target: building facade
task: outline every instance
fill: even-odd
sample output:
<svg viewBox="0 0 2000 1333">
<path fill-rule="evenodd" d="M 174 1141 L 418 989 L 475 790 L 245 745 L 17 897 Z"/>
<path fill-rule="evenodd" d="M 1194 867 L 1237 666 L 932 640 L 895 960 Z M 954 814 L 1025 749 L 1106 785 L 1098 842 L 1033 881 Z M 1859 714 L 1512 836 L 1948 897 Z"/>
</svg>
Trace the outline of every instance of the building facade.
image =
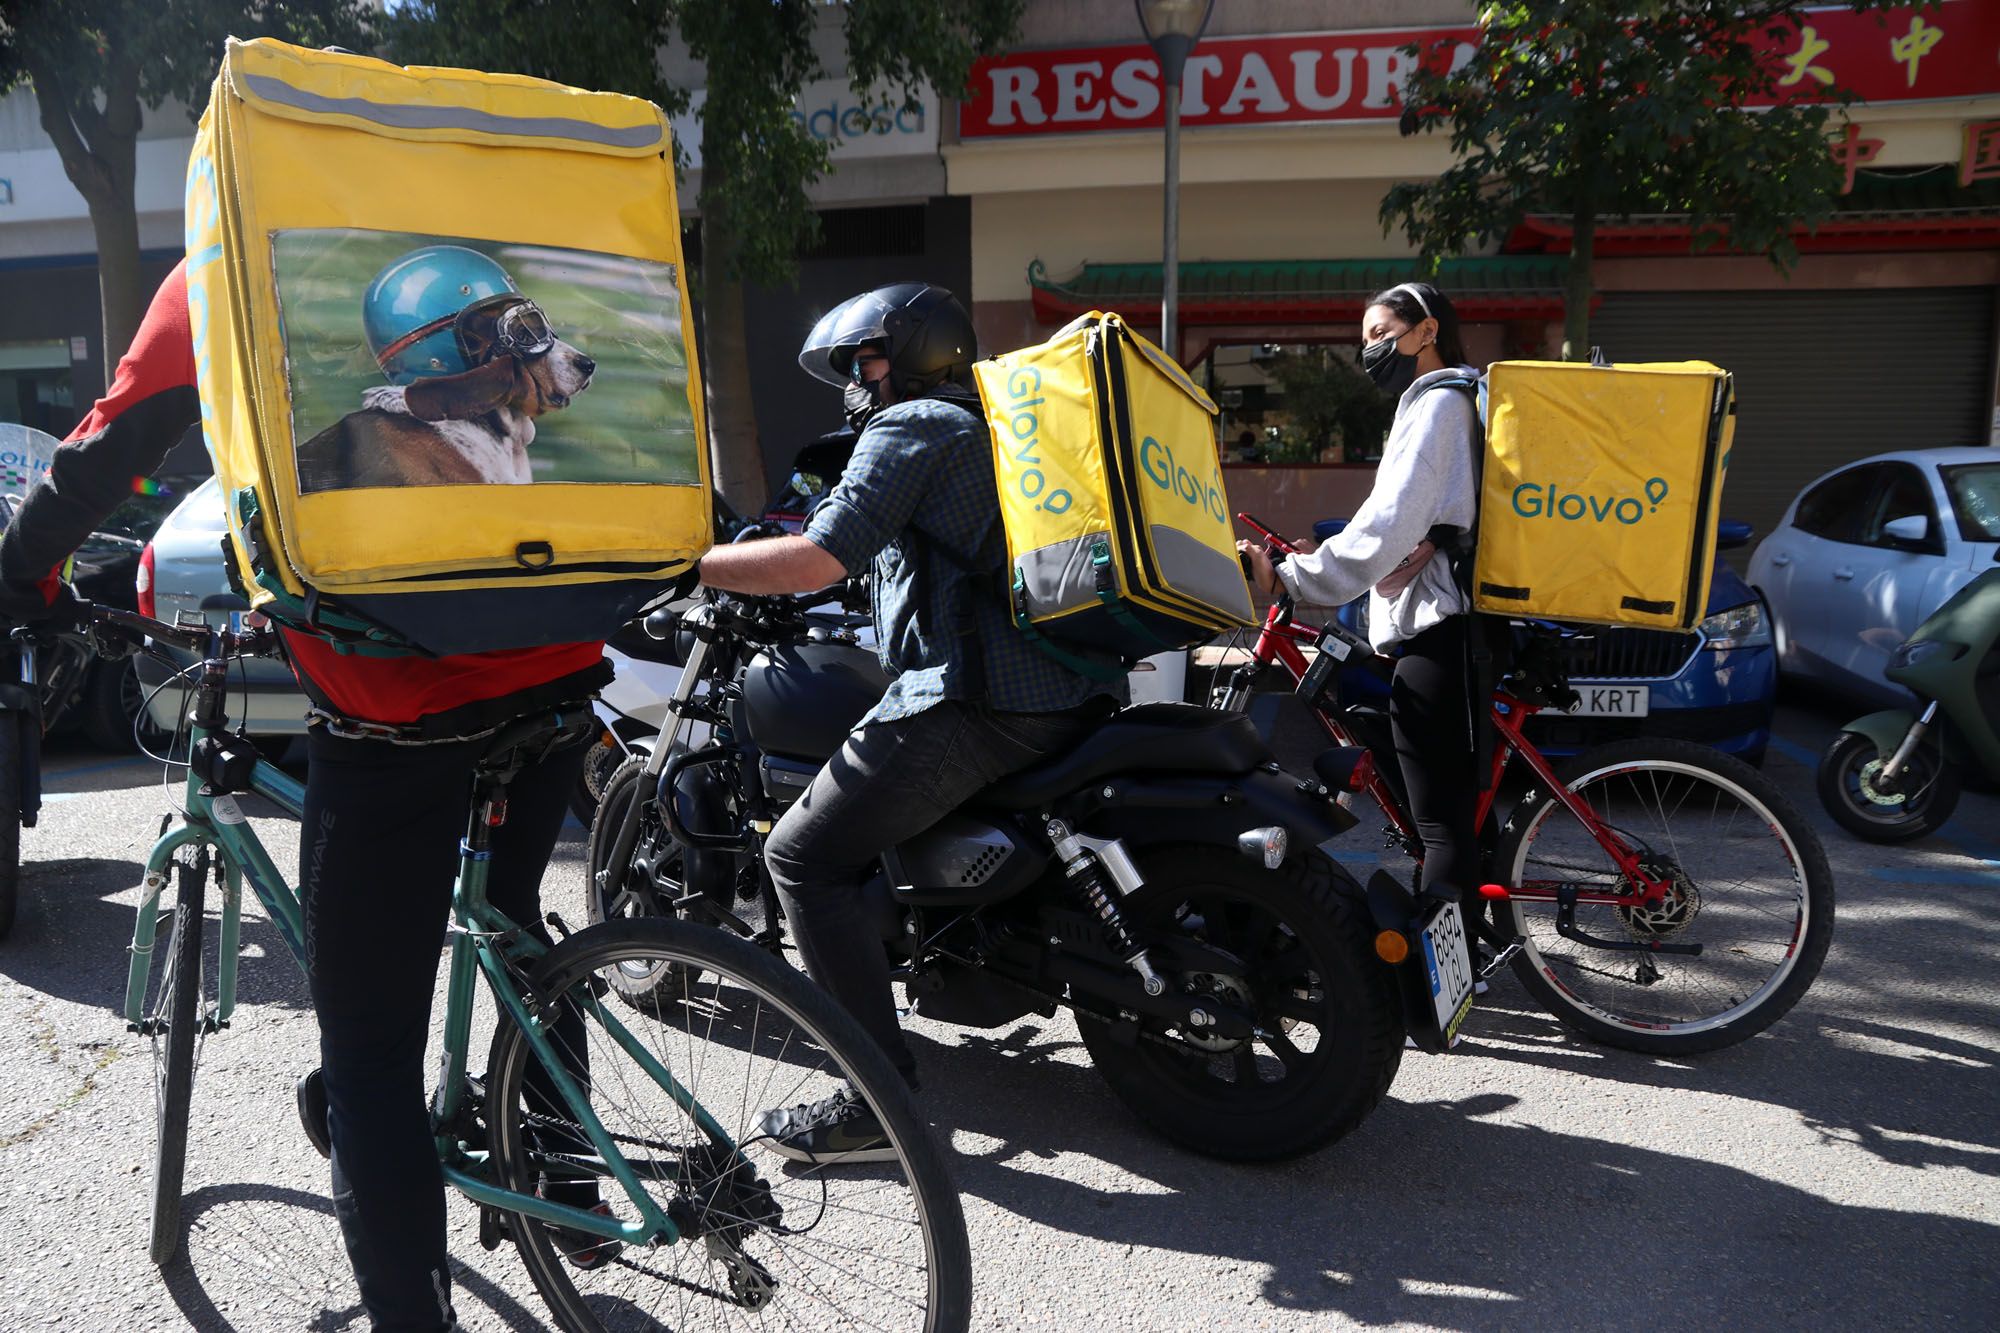
<svg viewBox="0 0 2000 1333">
<path fill-rule="evenodd" d="M 1989 0 L 1945 0 L 1924 14 L 1866 18 L 1837 7 L 1813 11 L 1812 31 L 1773 51 L 1801 81 L 1836 79 L 1866 95 L 1834 149 L 1848 165 L 1849 189 L 1788 276 L 1758 257 L 1693 251 L 1682 219 L 1601 219 L 1592 339 L 1617 361 L 1708 358 L 1737 372 L 1741 409 L 1728 510 L 1766 530 L 1804 481 L 1838 463 L 1887 448 L 1989 442 L 2000 419 L 2000 6 Z M 751 377 L 768 473 L 781 480 L 797 447 L 839 422 L 837 400 L 804 380 L 793 361 L 800 339 L 832 302 L 875 283 L 923 277 L 967 296 L 987 349 L 1038 342 L 1080 311 L 1108 307 L 1156 331 L 1161 280 L 1162 142 L 1158 70 L 1126 0 L 1030 0 L 1016 49 L 979 64 L 963 99 L 857 97 L 844 81 L 838 7 L 826 7 L 816 42 L 828 74 L 798 99 L 800 123 L 833 144 L 833 171 L 812 189 L 824 236 L 791 285 L 749 292 Z M 1377 214 L 1386 190 L 1450 165 L 1444 136 L 1402 137 L 1397 95 L 1414 39 L 1472 39 L 1475 7 L 1463 0 L 1219 0 L 1185 81 L 1180 192 L 1181 334 L 1174 352 L 1211 386 L 1224 411 L 1221 436 L 1237 504 L 1289 525 L 1350 510 L 1366 492 L 1380 435 L 1357 423 L 1329 425 L 1366 296 L 1418 273 L 1418 256 Z M 0 415 L 62 433 L 104 383 L 91 227 L 25 92 L 0 100 Z M 1551 354 L 1558 342 L 1569 240 L 1566 219 L 1532 218 L 1489 252 L 1448 262 L 1437 279 L 1459 304 L 1473 361 Z M 139 148 L 138 208 L 149 276 L 180 256 L 182 178 L 193 128 L 185 108 L 151 112 Z M 701 190 L 698 121 L 676 124 L 691 166 L 680 199 L 691 216 Z M 669 78 L 699 91 L 703 72 L 681 51 L 664 53 Z"/>
<path fill-rule="evenodd" d="M 1727 510 L 1767 530 L 1803 483 L 1837 463 L 1889 448 L 1990 442 L 1996 428 L 1996 310 L 2000 276 L 2000 5 L 1949 0 L 1917 16 L 1861 17 L 1836 7 L 1812 13 L 1813 33 L 1773 49 L 1803 79 L 1835 78 L 1866 96 L 1834 150 L 1848 161 L 1850 188 L 1835 219 L 1800 240 L 1802 259 L 1787 278 L 1760 257 L 1694 252 L 1683 219 L 1600 220 L 1592 341 L 1617 361 L 1709 359 L 1737 373 L 1741 409 Z M 1336 460 L 1366 456 L 1369 441 L 1298 438 L 1313 365 L 1352 354 L 1366 296 L 1418 273 L 1417 256 L 1377 215 L 1392 184 L 1436 174 L 1451 163 L 1444 135 L 1401 136 L 1396 91 L 1415 39 L 1474 38 L 1473 5 L 1441 0 L 1219 2 L 1187 69 L 1180 169 L 1181 357 L 1217 394 L 1233 500 L 1285 523 L 1352 510 L 1371 473 Z M 1157 67 L 1129 5 L 1032 3 L 1018 50 L 980 65 L 944 152 L 950 194 L 971 200 L 972 300 L 985 342 L 1001 347 L 1038 339 L 1083 309 L 1111 308 L 1156 331 L 1161 280 L 1163 151 Z M 1489 253 L 1447 263 L 1438 279 L 1465 317 L 1471 359 L 1551 355 L 1559 348 L 1568 221 L 1534 217 Z M 1275 455 L 1291 461 L 1241 466 L 1240 459 Z"/>
</svg>

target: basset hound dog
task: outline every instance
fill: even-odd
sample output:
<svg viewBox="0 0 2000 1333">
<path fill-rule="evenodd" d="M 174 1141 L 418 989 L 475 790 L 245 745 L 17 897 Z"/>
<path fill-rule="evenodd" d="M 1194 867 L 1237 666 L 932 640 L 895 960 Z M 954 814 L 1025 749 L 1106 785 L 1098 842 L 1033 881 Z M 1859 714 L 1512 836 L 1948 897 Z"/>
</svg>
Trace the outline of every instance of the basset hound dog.
<svg viewBox="0 0 2000 1333">
<path fill-rule="evenodd" d="M 554 336 L 532 303 L 513 295 L 470 305 L 455 317 L 458 341 L 472 368 L 456 374 L 420 378 L 407 385 L 369 387 L 362 395 L 363 406 L 309 439 L 297 452 L 301 491 L 454 484 L 527 484 L 533 480 L 528 454 L 539 416 L 565 407 L 589 385 L 597 363 L 573 346 Z M 516 333 L 523 307 L 534 316 L 526 336 Z"/>
</svg>

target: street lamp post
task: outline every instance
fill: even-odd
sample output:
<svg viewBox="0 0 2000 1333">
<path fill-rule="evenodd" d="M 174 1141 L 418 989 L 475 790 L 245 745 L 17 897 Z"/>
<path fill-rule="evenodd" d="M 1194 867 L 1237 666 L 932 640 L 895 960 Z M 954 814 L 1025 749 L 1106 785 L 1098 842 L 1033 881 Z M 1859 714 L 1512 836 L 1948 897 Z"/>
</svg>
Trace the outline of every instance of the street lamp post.
<svg viewBox="0 0 2000 1333">
<path fill-rule="evenodd" d="M 1181 87 L 1186 60 L 1207 25 L 1215 0 L 1134 0 L 1143 31 L 1160 65 L 1165 128 L 1163 279 L 1161 319 L 1161 346 L 1178 361 L 1178 230 L 1179 144 Z"/>
</svg>

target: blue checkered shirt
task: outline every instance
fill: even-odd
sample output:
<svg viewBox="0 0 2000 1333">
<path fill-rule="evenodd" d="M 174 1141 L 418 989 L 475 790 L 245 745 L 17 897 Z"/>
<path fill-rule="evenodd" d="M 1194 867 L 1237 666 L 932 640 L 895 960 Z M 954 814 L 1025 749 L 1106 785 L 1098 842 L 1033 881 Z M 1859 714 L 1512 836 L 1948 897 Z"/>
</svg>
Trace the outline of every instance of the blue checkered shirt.
<svg viewBox="0 0 2000 1333">
<path fill-rule="evenodd" d="M 989 437 L 970 400 L 928 397 L 888 406 L 870 419 L 838 484 L 815 512 L 804 534 L 853 573 L 873 561 L 874 622 L 880 659 L 893 683 L 866 721 L 911 717 L 946 699 L 983 700 L 1000 712 L 1051 712 L 1070 709 L 1101 693 L 1123 699 L 1124 682 L 1099 683 L 1058 664 L 1012 625 L 1005 602 L 1005 549 Z"/>
</svg>

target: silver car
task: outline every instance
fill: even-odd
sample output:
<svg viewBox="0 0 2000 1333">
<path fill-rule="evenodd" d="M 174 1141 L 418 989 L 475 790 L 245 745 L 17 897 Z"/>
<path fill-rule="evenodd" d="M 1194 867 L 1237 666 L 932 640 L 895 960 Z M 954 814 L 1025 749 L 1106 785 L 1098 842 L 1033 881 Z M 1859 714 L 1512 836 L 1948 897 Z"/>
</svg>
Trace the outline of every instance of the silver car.
<svg viewBox="0 0 2000 1333">
<path fill-rule="evenodd" d="M 1882 677 L 1891 655 L 1938 606 L 2000 558 L 2000 448 L 1961 447 L 1902 451 L 1867 458 L 1823 476 L 1804 491 L 1749 561 L 1749 582 L 1762 592 L 1774 615 L 1780 670 L 1860 698 L 1903 704 L 1908 694 Z"/>
<path fill-rule="evenodd" d="M 190 493 L 163 523 L 143 553 L 139 578 L 141 612 L 169 622 L 200 615 L 223 628 L 233 613 L 200 610 L 205 599 L 231 593 L 223 562 L 224 509 L 217 482 L 211 477 Z M 232 666 L 228 704 L 231 722 L 254 736 L 285 737 L 305 734 L 307 702 L 290 670 L 277 659 L 250 659 Z M 135 659 L 141 684 L 149 696 L 148 713 L 155 724 L 170 732 L 180 726 L 188 692 L 169 667 L 143 654 Z M 182 670 L 193 666 L 196 659 L 175 649 L 164 650 Z"/>
</svg>

